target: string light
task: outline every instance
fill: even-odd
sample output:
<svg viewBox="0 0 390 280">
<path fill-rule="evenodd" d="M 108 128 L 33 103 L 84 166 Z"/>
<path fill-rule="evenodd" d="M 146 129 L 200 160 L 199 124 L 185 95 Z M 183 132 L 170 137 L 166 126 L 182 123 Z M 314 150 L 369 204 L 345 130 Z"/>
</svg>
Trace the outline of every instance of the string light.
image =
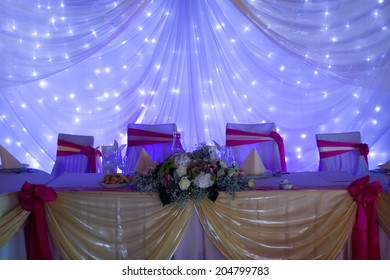
<svg viewBox="0 0 390 280">
<path fill-rule="evenodd" d="M 252 13 L 249 21 L 231 2 L 219 0 L 207 4 L 189 0 L 184 6 L 179 3 L 152 1 L 146 5 L 122 5 L 115 1 L 91 8 L 88 1 L 79 0 L 77 13 L 66 1 L 43 6 L 39 1 L 32 0 L 25 3 L 19 14 L 12 14 L 12 4 L 7 1 L 0 3 L 0 34 L 1 44 L 0 87 L 0 124 L 5 136 L 0 141 L 10 146 L 10 150 L 38 168 L 50 171 L 54 161 L 56 135 L 60 132 L 94 135 L 96 145 L 105 145 L 115 139 L 126 141 L 126 125 L 131 122 L 158 123 L 173 122 L 191 132 L 191 138 L 184 139 L 188 148 L 203 141 L 224 143 L 224 127 L 227 122 L 251 123 L 264 122 L 275 122 L 285 141 L 286 156 L 289 170 L 314 170 L 318 167 L 314 134 L 327 132 L 361 130 L 363 140 L 378 139 L 370 144 L 370 161 L 372 166 L 385 161 L 390 153 L 388 147 L 390 118 L 383 108 L 390 104 L 388 74 L 389 36 L 388 24 L 390 15 L 389 6 L 382 0 L 375 1 L 351 0 L 341 6 L 326 1 L 315 3 L 307 1 L 276 5 L 271 1 L 243 1 Z"/>
</svg>

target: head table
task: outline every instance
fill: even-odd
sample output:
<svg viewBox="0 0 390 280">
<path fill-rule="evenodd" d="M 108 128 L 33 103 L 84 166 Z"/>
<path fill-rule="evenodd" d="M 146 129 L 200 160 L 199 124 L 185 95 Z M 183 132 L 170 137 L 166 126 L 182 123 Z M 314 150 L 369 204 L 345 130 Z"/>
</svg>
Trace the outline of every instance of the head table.
<svg viewBox="0 0 390 280">
<path fill-rule="evenodd" d="M 347 173 L 331 172 L 293 172 L 255 178 L 255 186 L 253 190 L 237 192 L 234 197 L 221 191 L 215 203 L 206 198 L 199 202 L 189 201 L 183 208 L 170 204 L 163 207 L 157 193 L 142 193 L 134 191 L 134 187 L 105 188 L 100 185 L 103 175 L 90 173 L 66 173 L 54 179 L 42 180 L 27 179 L 32 184 L 39 184 L 43 183 L 54 191 L 57 197 L 52 201 L 44 203 L 44 215 L 46 219 L 51 257 L 57 259 L 351 259 L 354 253 L 353 234 L 357 214 L 362 208 L 346 188 L 357 179 Z M 4 259 L 22 258 L 23 254 L 18 256 L 10 253 L 10 241 L 29 221 L 30 212 L 21 208 L 18 202 L 18 196 L 21 185 L 13 188 L 10 184 L 4 188 L 2 180 L 1 187 L 7 191 L 0 194 L 0 247 L 3 252 L 0 256 Z M 390 259 L 390 195 L 388 191 L 389 180 L 386 174 L 370 173 L 370 183 L 378 181 L 384 190 L 375 198 L 376 214 L 374 223 L 378 225 L 380 259 Z M 279 187 L 282 180 L 286 180 L 294 186 L 291 190 L 284 190 Z M 360 248 L 369 258 L 373 247 L 369 239 L 367 248 Z M 23 255 L 28 259 L 29 249 L 26 249 Z"/>
</svg>

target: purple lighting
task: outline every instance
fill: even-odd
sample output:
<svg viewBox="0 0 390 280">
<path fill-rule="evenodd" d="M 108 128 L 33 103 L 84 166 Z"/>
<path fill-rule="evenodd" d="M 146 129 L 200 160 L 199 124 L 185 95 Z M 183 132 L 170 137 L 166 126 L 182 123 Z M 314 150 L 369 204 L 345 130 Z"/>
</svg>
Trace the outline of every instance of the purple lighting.
<svg viewBox="0 0 390 280">
<path fill-rule="evenodd" d="M 215 141 L 224 145 L 226 123 L 251 123 L 274 122 L 280 135 L 284 138 L 287 166 L 290 171 L 317 170 L 319 158 L 314 134 L 350 131 L 360 131 L 364 142 L 370 146 L 369 162 L 371 170 L 390 159 L 390 115 L 387 108 L 390 104 L 390 0 L 301 1 L 202 0 L 126 1 L 66 1 L 0 1 L 0 143 L 24 163 L 50 172 L 54 163 L 58 133 L 94 135 L 96 146 L 109 145 L 115 139 L 122 144 L 127 142 L 127 124 L 132 123 L 176 123 L 179 131 L 185 131 L 185 145 L 189 151 L 198 143 Z"/>
</svg>

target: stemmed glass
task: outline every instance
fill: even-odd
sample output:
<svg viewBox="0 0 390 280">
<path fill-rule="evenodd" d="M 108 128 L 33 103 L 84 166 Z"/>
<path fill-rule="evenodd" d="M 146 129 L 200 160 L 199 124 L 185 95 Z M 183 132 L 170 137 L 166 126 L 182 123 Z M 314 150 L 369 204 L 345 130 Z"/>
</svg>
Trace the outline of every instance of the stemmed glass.
<svg viewBox="0 0 390 280">
<path fill-rule="evenodd" d="M 233 167 L 237 165 L 237 158 L 236 156 L 230 147 L 228 149 L 227 147 L 226 154 L 226 161 L 229 166 L 233 166 Z"/>
<path fill-rule="evenodd" d="M 114 151 L 112 146 L 106 146 L 101 148 L 103 148 L 103 169 L 105 174 L 115 173 L 114 170 L 115 170 L 114 155 Z"/>
<path fill-rule="evenodd" d="M 121 160 L 118 165 L 118 167 L 121 171 L 121 173 L 127 175 L 129 170 L 128 171 L 129 167 L 128 158 L 129 157 L 125 156 Z"/>
</svg>

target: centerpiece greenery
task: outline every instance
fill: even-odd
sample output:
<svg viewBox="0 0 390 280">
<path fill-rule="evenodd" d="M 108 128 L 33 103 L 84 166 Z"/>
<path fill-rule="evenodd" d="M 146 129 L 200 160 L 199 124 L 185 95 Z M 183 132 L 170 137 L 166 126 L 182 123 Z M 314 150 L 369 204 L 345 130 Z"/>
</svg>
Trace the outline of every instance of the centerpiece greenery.
<svg viewBox="0 0 390 280">
<path fill-rule="evenodd" d="M 190 153 L 182 152 L 173 154 L 160 163 L 159 163 L 142 173 L 136 172 L 133 178 L 137 191 L 144 192 L 159 192 L 160 198 L 164 206 L 168 204 L 174 203 L 178 205 L 182 205 L 188 200 L 200 201 L 206 197 L 215 202 L 218 197 L 219 191 L 224 191 L 234 196 L 236 192 L 245 189 L 251 189 L 254 185 L 254 181 L 246 176 L 245 172 L 233 165 L 229 166 L 223 160 L 214 157 L 211 147 L 203 143 L 196 148 L 196 150 Z"/>
</svg>

